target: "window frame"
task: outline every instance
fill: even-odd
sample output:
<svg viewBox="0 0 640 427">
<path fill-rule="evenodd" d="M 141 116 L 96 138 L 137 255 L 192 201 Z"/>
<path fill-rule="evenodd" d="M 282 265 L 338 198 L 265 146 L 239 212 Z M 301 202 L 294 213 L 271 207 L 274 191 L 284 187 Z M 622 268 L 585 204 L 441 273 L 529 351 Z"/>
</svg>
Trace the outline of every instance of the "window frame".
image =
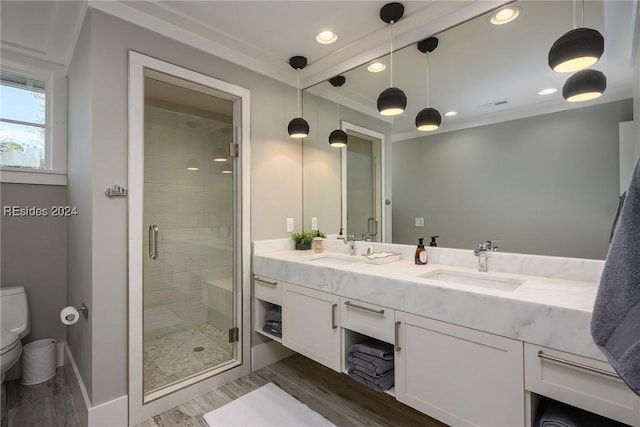
<svg viewBox="0 0 640 427">
<path fill-rule="evenodd" d="M 0 167 L 0 183 L 12 183 L 62 185 L 67 185 L 67 87 L 64 66 L 10 52 L 3 51 L 1 69 L 7 72 L 45 82 L 45 164 L 43 169 L 4 166 Z"/>
</svg>

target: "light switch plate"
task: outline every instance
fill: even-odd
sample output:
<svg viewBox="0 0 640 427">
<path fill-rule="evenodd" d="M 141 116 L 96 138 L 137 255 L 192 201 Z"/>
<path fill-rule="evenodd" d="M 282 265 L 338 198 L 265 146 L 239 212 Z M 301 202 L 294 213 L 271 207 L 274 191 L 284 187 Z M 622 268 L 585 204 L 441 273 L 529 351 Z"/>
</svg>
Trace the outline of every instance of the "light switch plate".
<svg viewBox="0 0 640 427">
<path fill-rule="evenodd" d="M 418 227 L 424 227 L 424 218 L 420 218 L 416 217 L 415 220 L 415 226 Z"/>
<path fill-rule="evenodd" d="M 286 221 L 286 231 L 289 232 L 293 232 L 294 230 L 294 219 L 292 218 L 287 218 Z"/>
<path fill-rule="evenodd" d="M 318 224 L 317 217 L 312 217 L 311 220 L 311 230 L 318 230 Z"/>
</svg>

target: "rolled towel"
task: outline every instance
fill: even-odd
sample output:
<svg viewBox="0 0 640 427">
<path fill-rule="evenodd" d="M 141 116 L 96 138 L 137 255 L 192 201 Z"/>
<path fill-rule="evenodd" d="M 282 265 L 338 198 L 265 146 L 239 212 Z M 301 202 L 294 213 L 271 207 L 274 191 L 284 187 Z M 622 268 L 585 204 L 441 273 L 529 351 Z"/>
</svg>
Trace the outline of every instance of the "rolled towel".
<svg viewBox="0 0 640 427">
<path fill-rule="evenodd" d="M 394 360 L 385 360 L 365 354 L 357 352 L 352 352 L 347 354 L 347 362 L 351 365 L 355 365 L 374 376 L 382 375 L 394 368 Z"/>
<path fill-rule="evenodd" d="M 361 353 L 369 355 L 385 360 L 393 360 L 394 352 L 393 345 L 376 340 L 371 340 L 369 341 L 352 345 L 347 353 Z"/>
<path fill-rule="evenodd" d="M 265 313 L 265 320 L 268 321 L 274 321 L 281 322 L 282 320 L 281 307 L 279 306 L 275 306 L 271 308 Z"/>
<path fill-rule="evenodd" d="M 607 358 L 612 366 L 626 383 L 636 394 L 640 395 L 640 312 L 640 162 L 637 162 L 608 253 L 594 305 L 591 322 L 591 334 L 595 343 Z"/>
<path fill-rule="evenodd" d="M 348 369 L 348 375 L 355 380 L 368 387 L 377 391 L 385 391 L 393 387 L 394 383 L 394 371 L 392 370 L 388 372 L 385 376 L 377 378 L 373 378 L 362 371 L 353 367 Z"/>
<path fill-rule="evenodd" d="M 539 417 L 538 421 L 535 425 L 539 427 L 586 427 L 590 426 L 605 427 L 623 426 L 616 422 L 592 413 L 555 401 L 549 401 Z"/>
<path fill-rule="evenodd" d="M 262 329 L 265 332 L 269 334 L 274 335 L 278 337 L 282 337 L 282 329 L 281 327 L 277 327 L 267 324 L 265 324 Z"/>
</svg>

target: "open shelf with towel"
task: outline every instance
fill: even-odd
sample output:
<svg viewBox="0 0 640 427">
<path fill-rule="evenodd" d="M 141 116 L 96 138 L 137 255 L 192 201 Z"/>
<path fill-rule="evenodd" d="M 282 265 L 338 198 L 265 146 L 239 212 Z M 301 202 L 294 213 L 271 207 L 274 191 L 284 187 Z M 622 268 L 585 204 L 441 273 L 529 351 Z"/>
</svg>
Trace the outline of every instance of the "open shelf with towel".
<svg viewBox="0 0 640 427">
<path fill-rule="evenodd" d="M 376 390 L 395 396 L 394 386 L 395 380 L 393 344 L 384 342 L 371 337 L 342 327 L 343 350 L 342 367 L 342 372 L 356 381 Z M 355 370 L 355 372 L 349 372 L 350 369 Z"/>
<path fill-rule="evenodd" d="M 255 302 L 255 331 L 260 334 L 270 338 L 278 342 L 282 343 L 282 329 L 281 306 L 270 302 L 256 299 Z"/>
<path fill-rule="evenodd" d="M 272 339 L 282 344 L 281 294 L 282 283 L 271 279 L 254 276 L 254 293 L 255 297 L 254 308 L 254 328 L 256 332 Z M 276 332 L 280 332 L 279 336 Z"/>
<path fill-rule="evenodd" d="M 627 427 L 627 425 L 617 421 L 601 416 L 580 408 L 539 395 L 533 394 L 531 399 L 536 403 L 532 406 L 531 427 L 539 427 L 547 425 L 560 426 L 587 426 L 610 427 Z"/>
</svg>

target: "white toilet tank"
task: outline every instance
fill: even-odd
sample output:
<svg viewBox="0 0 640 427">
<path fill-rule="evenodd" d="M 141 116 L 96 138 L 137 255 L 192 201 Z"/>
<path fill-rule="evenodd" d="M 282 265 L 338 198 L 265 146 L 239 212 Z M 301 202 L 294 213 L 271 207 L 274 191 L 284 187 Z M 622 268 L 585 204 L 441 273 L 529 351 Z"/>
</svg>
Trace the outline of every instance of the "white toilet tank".
<svg viewBox="0 0 640 427">
<path fill-rule="evenodd" d="M 30 330 L 29 313 L 26 293 L 24 288 L 19 285 L 14 287 L 4 287 L 0 288 L 0 319 L 2 328 L 18 334 L 22 338 L 29 334 Z"/>
</svg>

